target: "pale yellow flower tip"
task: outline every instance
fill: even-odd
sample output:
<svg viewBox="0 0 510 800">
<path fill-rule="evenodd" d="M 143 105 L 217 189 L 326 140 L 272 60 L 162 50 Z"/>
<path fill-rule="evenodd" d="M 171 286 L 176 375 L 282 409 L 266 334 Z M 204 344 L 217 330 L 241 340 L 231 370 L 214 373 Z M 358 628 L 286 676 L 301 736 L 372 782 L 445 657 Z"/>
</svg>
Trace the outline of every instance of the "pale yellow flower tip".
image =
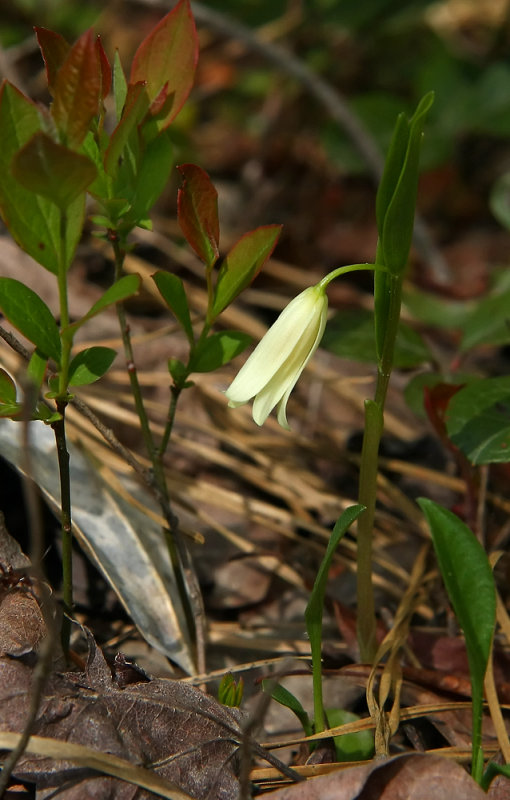
<svg viewBox="0 0 510 800">
<path fill-rule="evenodd" d="M 318 284 L 304 290 L 289 303 L 259 343 L 226 392 L 230 407 L 236 407 L 244 404 L 254 398 L 253 409 L 253 419 L 259 425 L 263 424 L 273 409 L 278 405 L 278 422 L 282 427 L 289 429 L 286 414 L 286 407 L 289 396 L 307 363 L 313 355 L 321 340 L 325 328 L 328 304 L 325 288 Z"/>
</svg>

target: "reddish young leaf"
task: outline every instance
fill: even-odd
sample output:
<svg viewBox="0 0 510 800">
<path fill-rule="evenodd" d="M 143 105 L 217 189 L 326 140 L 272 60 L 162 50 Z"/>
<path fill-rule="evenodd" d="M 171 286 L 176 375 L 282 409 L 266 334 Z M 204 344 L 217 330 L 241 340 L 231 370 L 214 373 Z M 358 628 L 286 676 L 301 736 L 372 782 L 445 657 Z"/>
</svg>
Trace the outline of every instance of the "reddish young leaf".
<svg viewBox="0 0 510 800">
<path fill-rule="evenodd" d="M 243 289 L 251 283 L 273 251 L 282 228 L 282 225 L 270 225 L 258 228 L 246 234 L 235 244 L 226 257 L 221 267 L 216 285 L 212 313 L 213 318 L 217 317 L 238 295 Z"/>
<path fill-rule="evenodd" d="M 92 31 L 89 30 L 80 37 L 70 50 L 56 77 L 52 114 L 65 143 L 72 148 L 78 148 L 88 132 L 91 120 L 98 114 L 102 80 L 102 75 L 100 57 Z"/>
<path fill-rule="evenodd" d="M 190 245 L 207 266 L 213 266 L 219 255 L 219 240 L 218 197 L 217 192 L 206 172 L 194 164 L 178 165 L 178 169 L 184 179 L 182 187 L 178 190 L 178 217 L 181 228 L 187 240 Z"/>
<path fill-rule="evenodd" d="M 167 128 L 180 110 L 191 90 L 198 56 L 198 41 L 194 22 L 190 7 L 189 0 L 179 0 L 175 8 L 164 17 L 141 43 L 135 54 L 132 65 L 129 83 L 133 84 L 140 81 L 146 81 L 148 95 L 151 102 L 159 99 L 153 112 L 159 116 L 158 129 Z M 163 101 L 165 112 L 161 117 L 161 107 Z M 164 93 L 162 101 L 161 95 L 162 89 Z"/>
<path fill-rule="evenodd" d="M 34 27 L 36 36 L 43 58 L 45 64 L 49 91 L 54 95 L 54 90 L 56 77 L 59 70 L 67 56 L 71 46 L 60 34 L 45 28 L 39 27 Z"/>
<path fill-rule="evenodd" d="M 101 72 L 101 90 L 100 95 L 102 100 L 107 97 L 110 91 L 112 82 L 112 69 L 105 51 L 104 49 L 99 35 L 98 35 L 95 42 L 97 52 L 99 57 Z"/>
</svg>

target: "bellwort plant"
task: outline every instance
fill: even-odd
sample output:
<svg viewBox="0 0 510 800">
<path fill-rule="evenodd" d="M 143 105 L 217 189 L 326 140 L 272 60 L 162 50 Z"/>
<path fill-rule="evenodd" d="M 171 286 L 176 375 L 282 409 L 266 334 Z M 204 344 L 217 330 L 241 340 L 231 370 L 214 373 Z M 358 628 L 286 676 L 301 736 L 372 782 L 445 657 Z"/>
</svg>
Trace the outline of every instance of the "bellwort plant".
<svg viewBox="0 0 510 800">
<path fill-rule="evenodd" d="M 365 425 L 361 459 L 358 504 L 347 511 L 353 511 L 343 525 L 343 514 L 335 527 L 335 546 L 353 521 L 358 518 L 357 586 L 358 641 L 362 662 L 373 663 L 376 652 L 376 625 L 372 575 L 372 540 L 375 509 L 379 443 L 383 429 L 384 406 L 393 364 L 394 349 L 400 316 L 402 283 L 411 245 L 419 170 L 419 157 L 425 117 L 433 101 L 433 94 L 429 93 L 420 102 L 410 120 L 402 113 L 398 118 L 388 152 L 376 200 L 376 212 L 379 238 L 374 263 L 349 265 L 332 271 L 316 285 L 306 289 L 290 302 L 257 346 L 226 392 L 229 405 L 235 407 L 253 400 L 253 419 L 260 426 L 277 405 L 279 424 L 288 429 L 286 408 L 290 393 L 319 344 L 326 325 L 328 305 L 326 291 L 331 281 L 351 271 L 366 269 L 374 271 L 374 303 L 377 362 L 377 379 L 374 398 L 365 401 Z M 322 602 L 309 602 L 306 621 L 312 645 L 316 731 L 324 729 L 325 717 L 320 686 L 320 645 L 317 641 L 321 626 L 317 617 L 322 614 Z M 321 568 L 312 597 L 324 597 L 325 570 Z M 330 547 L 325 557 L 330 561 L 332 554 Z"/>
</svg>

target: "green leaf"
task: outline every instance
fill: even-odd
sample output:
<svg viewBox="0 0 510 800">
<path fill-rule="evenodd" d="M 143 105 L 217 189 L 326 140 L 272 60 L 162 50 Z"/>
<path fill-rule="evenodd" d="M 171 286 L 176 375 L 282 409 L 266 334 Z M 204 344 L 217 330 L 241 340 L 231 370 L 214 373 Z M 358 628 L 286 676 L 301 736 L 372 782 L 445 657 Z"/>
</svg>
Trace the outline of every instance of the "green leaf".
<svg viewBox="0 0 510 800">
<path fill-rule="evenodd" d="M 186 380 L 189 374 L 189 371 L 187 367 L 183 362 L 176 358 L 170 358 L 168 361 L 168 370 L 174 381 L 175 385 L 181 388 L 185 388 L 193 384 Z"/>
<path fill-rule="evenodd" d="M 153 274 L 153 279 L 162 297 L 180 324 L 188 339 L 192 346 L 194 343 L 194 337 L 189 308 L 187 299 L 183 284 L 179 277 L 171 273 L 161 271 Z"/>
<path fill-rule="evenodd" d="M 189 0 L 180 0 L 177 4 L 155 27 L 138 47 L 133 59 L 129 83 L 134 84 L 141 81 L 145 82 L 148 96 L 154 111 L 158 116 L 158 126 L 160 130 L 168 127 L 182 107 L 192 88 L 198 55 L 198 40 Z"/>
<path fill-rule="evenodd" d="M 374 339 L 374 316 L 372 312 L 362 309 L 355 309 L 338 312 L 328 323 L 322 342 L 322 346 L 341 357 L 364 362 L 377 363 L 377 357 Z M 403 369 L 413 368 L 431 360 L 432 356 L 421 336 L 407 324 L 400 322 L 394 353 L 394 366 Z"/>
<path fill-rule="evenodd" d="M 122 301 L 136 294 L 139 290 L 141 282 L 140 276 L 136 274 L 130 274 L 122 277 L 106 290 L 102 296 L 89 310 L 84 316 L 64 329 L 63 332 L 75 331 L 92 318 L 110 306 Z"/>
<path fill-rule="evenodd" d="M 306 711 L 298 699 L 288 690 L 279 684 L 275 684 L 272 679 L 264 679 L 262 682 L 262 688 L 264 692 L 269 693 L 272 698 L 281 705 L 287 708 L 295 714 L 303 728 L 305 736 L 310 736 L 314 733 L 312 724 Z"/>
<path fill-rule="evenodd" d="M 14 420 L 16 418 L 22 413 L 23 409 L 23 404 L 19 403 L 4 403 L 6 404 L 0 402 L 0 418 L 10 418 Z"/>
<path fill-rule="evenodd" d="M 420 498 L 418 502 L 428 522 L 439 566 L 450 600 L 458 621 L 464 633 L 469 664 L 472 694 L 473 723 L 472 728 L 473 774 L 477 782 L 481 780 L 483 765 L 483 756 L 481 746 L 481 732 L 484 677 L 490 655 L 496 619 L 496 595 L 493 574 L 485 551 L 473 533 L 456 515 L 429 499 Z"/>
<path fill-rule="evenodd" d="M 219 256 L 219 240 L 218 197 L 217 192 L 206 172 L 194 164 L 185 164 L 177 167 L 183 178 L 183 184 L 178 193 L 178 218 L 180 226 L 189 244 L 208 267 L 212 267 Z"/>
<path fill-rule="evenodd" d="M 127 83 L 120 59 L 119 53 L 116 49 L 113 70 L 113 79 L 114 95 L 117 121 L 120 121 L 126 100 L 127 94 Z"/>
<path fill-rule="evenodd" d="M 241 703 L 243 694 L 244 682 L 242 676 L 237 683 L 231 673 L 226 673 L 221 680 L 218 689 L 218 698 L 219 702 L 228 707 L 239 707 Z"/>
<path fill-rule="evenodd" d="M 36 348 L 32 354 L 27 367 L 27 376 L 32 382 L 35 387 L 40 390 L 46 373 L 48 357 L 37 348 Z"/>
<path fill-rule="evenodd" d="M 504 463 L 510 462 L 510 376 L 499 377 L 476 380 L 457 392 L 450 400 L 445 418 L 448 434 L 451 440 L 470 460 L 473 464 Z"/>
<path fill-rule="evenodd" d="M 405 131 L 401 121 L 397 123 L 396 135 L 392 143 L 388 157 L 389 169 L 391 173 L 386 183 L 384 174 L 381 183 L 383 191 L 381 199 L 376 202 L 379 233 L 383 257 L 382 261 L 393 275 L 401 274 L 407 263 L 412 238 L 419 172 L 419 159 L 425 118 L 433 102 L 434 96 L 430 91 L 420 102 L 408 125 L 407 141 L 404 149 Z M 400 174 L 397 174 L 399 161 L 401 165 Z"/>
<path fill-rule="evenodd" d="M 60 211 L 54 203 L 29 191 L 14 178 L 11 171 L 11 163 L 15 155 L 30 139 L 33 135 L 41 130 L 41 123 L 37 107 L 12 85 L 5 81 L 0 88 L 0 127 L 1 135 L 0 160 L 0 212 L 11 234 L 21 248 L 47 269 L 57 275 L 60 249 Z M 77 243 L 82 233 L 85 208 L 85 196 L 77 198 L 67 210 L 68 224 L 66 231 L 66 267 L 71 263 Z"/>
<path fill-rule="evenodd" d="M 87 134 L 92 120 L 98 115 L 102 84 L 102 76 L 101 61 L 93 34 L 91 29 L 82 35 L 71 48 L 56 75 L 54 86 L 54 100 L 51 108 L 51 112 L 64 143 L 74 150 L 79 147 Z"/>
<path fill-rule="evenodd" d="M 425 292 L 413 286 L 405 286 L 402 295 L 402 304 L 410 313 L 414 319 L 425 324 L 447 329 L 458 328 L 466 329 L 467 323 L 474 309 L 478 305 L 478 301 L 471 301 L 461 302 L 444 299 L 436 294 Z"/>
<path fill-rule="evenodd" d="M 366 508 L 362 505 L 358 504 L 345 509 L 335 525 L 333 530 L 324 556 L 318 571 L 314 584 L 305 612 L 305 619 L 312 657 L 315 726 L 317 731 L 324 730 L 325 722 L 322 694 L 322 674 L 321 657 L 322 639 L 322 623 L 325 594 L 329 571 L 336 548 L 350 526 Z"/>
<path fill-rule="evenodd" d="M 497 345 L 507 345 L 510 341 L 509 313 L 510 303 L 510 289 L 501 293 L 493 294 L 478 301 L 474 309 L 464 322 L 463 329 L 464 333 L 460 347 L 462 353 L 482 344 Z"/>
<path fill-rule="evenodd" d="M 226 364 L 242 352 L 251 343 L 252 338 L 248 335 L 238 331 L 222 331 L 213 334 L 206 338 L 200 345 L 194 353 L 189 366 L 189 373 L 196 372 L 202 373 L 212 371 Z"/>
<path fill-rule="evenodd" d="M 56 363 L 60 364 L 61 350 L 61 345 L 58 327 L 49 308 L 38 295 L 22 283 L 12 278 L 0 277 L 0 308 L 5 316 L 21 333 L 47 356 L 53 358 Z"/>
<path fill-rule="evenodd" d="M 167 183 L 174 164 L 172 137 L 167 130 L 160 132 L 154 139 L 142 146 L 140 161 L 138 165 L 131 207 L 126 219 L 134 225 L 146 226 L 142 224 L 146 221 L 156 201 L 160 196 Z"/>
<path fill-rule="evenodd" d="M 94 382 L 103 376 L 111 366 L 116 355 L 116 351 L 110 348 L 95 346 L 80 351 L 72 360 L 69 367 L 69 373 L 68 382 L 70 386 L 86 385 Z"/>
<path fill-rule="evenodd" d="M 16 403 L 16 386 L 11 377 L 4 369 L 0 368 L 0 402 L 6 404 L 11 404 Z"/>
<path fill-rule="evenodd" d="M 361 731 L 333 737 L 337 760 L 340 762 L 370 760 L 374 753 L 374 735 L 372 731 L 368 730 L 361 730 Z M 353 712 L 335 708 L 326 710 L 328 725 L 331 728 L 357 721 L 361 718 Z"/>
<path fill-rule="evenodd" d="M 66 211 L 73 201 L 85 192 L 96 176 L 96 168 L 90 159 L 56 143 L 46 134 L 40 132 L 35 134 L 23 148 L 15 156 L 12 166 L 13 175 L 25 188 L 54 202 L 61 211 Z"/>
<path fill-rule="evenodd" d="M 270 225 L 258 228 L 246 234 L 235 244 L 226 257 L 220 269 L 215 289 L 212 313 L 212 317 L 216 318 L 239 294 L 243 289 L 251 283 L 273 251 L 282 228 L 282 225 Z"/>
<path fill-rule="evenodd" d="M 110 176 L 116 178 L 120 166 L 132 155 L 128 150 L 128 143 L 133 133 L 137 134 L 136 129 L 146 112 L 149 103 L 145 85 L 143 81 L 129 86 L 121 119 L 112 133 L 108 147 L 105 154 L 104 164 L 106 173 Z"/>
</svg>

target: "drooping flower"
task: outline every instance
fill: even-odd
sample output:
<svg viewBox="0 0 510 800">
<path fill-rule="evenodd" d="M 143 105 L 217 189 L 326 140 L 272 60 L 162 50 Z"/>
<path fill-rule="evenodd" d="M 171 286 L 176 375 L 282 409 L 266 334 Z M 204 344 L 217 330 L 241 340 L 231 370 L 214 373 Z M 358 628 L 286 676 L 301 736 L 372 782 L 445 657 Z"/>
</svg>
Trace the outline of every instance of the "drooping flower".
<svg viewBox="0 0 510 800">
<path fill-rule="evenodd" d="M 304 290 L 289 303 L 259 343 L 226 392 L 230 407 L 235 407 L 245 404 L 255 397 L 252 412 L 254 421 L 259 425 L 263 424 L 275 406 L 278 406 L 278 422 L 282 427 L 289 429 L 286 414 L 286 407 L 290 394 L 306 365 L 316 350 L 321 340 L 325 328 L 328 305 L 325 285 L 318 284 Z"/>
</svg>

